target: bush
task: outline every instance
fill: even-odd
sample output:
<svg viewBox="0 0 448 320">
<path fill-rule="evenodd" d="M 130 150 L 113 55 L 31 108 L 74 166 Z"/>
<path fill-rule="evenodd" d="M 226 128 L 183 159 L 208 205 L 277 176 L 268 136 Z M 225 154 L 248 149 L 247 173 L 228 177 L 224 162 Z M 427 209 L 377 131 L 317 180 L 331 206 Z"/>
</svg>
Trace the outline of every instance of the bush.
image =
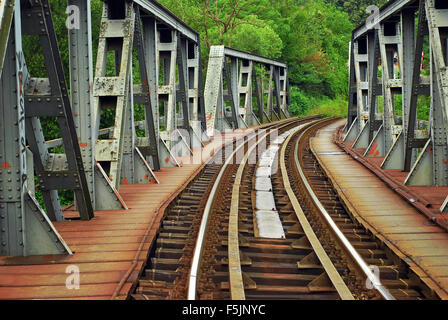
<svg viewBox="0 0 448 320">
<path fill-rule="evenodd" d="M 341 97 L 335 99 L 331 99 L 327 97 L 321 97 L 315 102 L 317 106 L 304 115 L 323 115 L 328 117 L 332 117 L 347 118 L 347 113 L 348 103 L 345 98 Z"/>
<path fill-rule="evenodd" d="M 290 95 L 291 101 L 289 109 L 290 113 L 295 116 L 301 116 L 309 112 L 314 106 L 313 102 L 312 104 L 312 99 L 305 95 L 299 88 L 295 87 L 291 87 L 290 90 Z"/>
</svg>

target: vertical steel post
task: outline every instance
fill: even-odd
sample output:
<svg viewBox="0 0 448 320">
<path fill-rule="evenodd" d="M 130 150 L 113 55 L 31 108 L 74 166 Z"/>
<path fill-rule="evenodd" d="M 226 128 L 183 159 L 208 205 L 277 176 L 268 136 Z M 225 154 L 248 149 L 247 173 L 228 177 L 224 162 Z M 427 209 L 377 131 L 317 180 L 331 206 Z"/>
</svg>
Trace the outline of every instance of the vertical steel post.
<svg viewBox="0 0 448 320">
<path fill-rule="evenodd" d="M 33 194 L 28 188 L 27 180 L 34 180 L 34 173 L 27 165 L 27 153 L 26 142 L 24 82 L 28 80 L 25 62 L 22 50 L 21 14 L 20 1 L 17 0 L 12 24 L 6 44 L 4 69 L 0 77 L 0 212 L 0 255 L 15 256 L 54 254 L 73 254 L 65 242 L 56 231 L 48 217 L 39 206 Z"/>
<path fill-rule="evenodd" d="M 79 142 L 89 190 L 93 207 L 96 208 L 95 185 L 95 173 L 94 175 L 95 161 L 94 156 L 95 152 L 93 99 L 91 89 L 93 82 L 92 42 L 91 23 L 90 0 L 68 0 L 68 6 L 76 6 L 79 10 L 79 29 L 75 28 L 69 29 L 69 50 L 70 72 L 70 89 L 75 126 L 80 141 Z"/>
</svg>

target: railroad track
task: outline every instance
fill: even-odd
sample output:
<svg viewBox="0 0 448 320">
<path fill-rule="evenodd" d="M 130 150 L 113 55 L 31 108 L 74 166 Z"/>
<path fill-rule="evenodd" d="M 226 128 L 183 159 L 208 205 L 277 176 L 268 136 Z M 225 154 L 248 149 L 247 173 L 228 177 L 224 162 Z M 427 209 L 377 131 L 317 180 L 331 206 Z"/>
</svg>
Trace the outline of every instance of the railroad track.
<svg viewBox="0 0 448 320">
<path fill-rule="evenodd" d="M 202 250 L 197 246 L 196 260 L 203 264 L 195 264 L 190 282 L 189 299 L 242 299 L 247 298 L 262 299 L 287 298 L 294 299 L 302 297 L 309 292 L 299 288 L 302 282 L 311 282 L 320 275 L 311 274 L 307 277 L 298 278 L 291 272 L 297 268 L 297 262 L 306 252 L 309 248 L 302 248 L 300 244 L 293 248 L 294 239 L 268 239 L 255 236 L 259 233 L 254 214 L 256 210 L 257 201 L 254 188 L 256 173 L 260 156 L 264 150 L 263 144 L 266 138 L 266 148 L 271 145 L 271 133 L 267 133 L 258 137 L 257 143 L 241 152 L 241 161 L 235 161 L 228 165 L 224 172 L 222 179 L 216 183 L 216 192 L 209 197 L 213 204 L 207 214 L 209 215 L 207 232 L 203 239 Z M 297 122 L 288 124 L 278 128 L 279 135 L 301 124 Z M 331 298 L 334 294 L 333 290 L 325 290 L 320 298 Z M 197 288 L 193 285 L 197 282 Z"/>
<path fill-rule="evenodd" d="M 343 281 L 338 269 L 333 265 L 310 226 L 305 224 L 296 211 L 302 211 L 296 198 L 292 199 L 285 191 L 278 160 L 281 148 L 289 136 L 296 131 L 304 130 L 313 121 L 302 124 L 294 123 L 279 128 L 279 138 L 267 134 L 256 141 L 262 146 L 265 138 L 267 150 L 257 144 L 246 150 L 241 163 L 229 167 L 218 187 L 210 213 L 209 226 L 204 241 L 204 251 L 201 257 L 202 264 L 197 267 L 196 276 L 189 281 L 197 281 L 197 290 L 191 288 L 189 299 L 327 299 L 353 299 L 353 295 Z"/>
<path fill-rule="evenodd" d="M 202 217 L 208 197 L 214 182 L 218 176 L 222 167 L 221 163 L 225 163 L 226 157 L 230 155 L 237 146 L 237 140 L 233 143 L 219 150 L 200 172 L 172 202 L 165 211 L 158 234 L 150 252 L 146 267 L 138 282 L 135 292 L 131 295 L 132 299 L 140 300 L 169 299 L 187 299 L 188 278 L 191 267 L 192 259 L 197 237 L 200 230 Z M 251 141 L 256 139 L 256 134 L 279 125 L 275 124 L 245 136 L 244 141 Z M 304 120 L 295 119 L 281 123 L 299 122 Z"/>
<path fill-rule="evenodd" d="M 245 138 L 243 143 L 236 142 L 221 150 L 213 158 L 166 210 L 156 242 L 151 251 L 147 266 L 132 297 L 136 299 L 206 299 L 211 300 L 238 299 L 307 299 L 345 299 L 425 299 L 432 295 L 415 276 L 411 275 L 405 265 L 347 213 L 309 148 L 309 139 L 320 128 L 332 121 L 310 118 L 285 122 L 259 130 Z M 224 165 L 214 164 L 219 157 Z"/>
<path fill-rule="evenodd" d="M 395 299 L 399 300 L 436 299 L 435 294 L 424 285 L 410 270 L 404 262 L 390 251 L 387 246 L 361 225 L 344 207 L 331 183 L 325 175 L 310 148 L 309 140 L 318 130 L 333 120 L 325 120 L 293 136 L 285 147 L 285 162 L 288 167 L 284 170 L 291 179 L 291 187 L 300 202 L 305 215 L 321 241 L 330 258 L 340 270 L 344 270 L 342 275 L 350 290 L 356 299 Z"/>
</svg>

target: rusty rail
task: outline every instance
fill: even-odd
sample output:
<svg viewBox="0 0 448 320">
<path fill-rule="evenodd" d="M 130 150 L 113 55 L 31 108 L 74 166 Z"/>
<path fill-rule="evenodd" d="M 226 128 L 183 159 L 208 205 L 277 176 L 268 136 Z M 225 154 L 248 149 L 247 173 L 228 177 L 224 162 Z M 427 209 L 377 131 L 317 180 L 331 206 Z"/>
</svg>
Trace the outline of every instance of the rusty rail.
<svg viewBox="0 0 448 320">
<path fill-rule="evenodd" d="M 324 268 L 332 284 L 333 284 L 342 300 L 354 300 L 354 297 L 338 272 L 336 268 L 325 251 L 321 243 L 317 237 L 304 213 L 300 204 L 291 186 L 290 180 L 288 175 L 288 171 L 286 167 L 286 147 L 294 136 L 305 129 L 315 124 L 315 122 L 309 124 L 300 126 L 296 129 L 294 133 L 287 138 L 282 147 L 280 156 L 281 160 L 280 163 L 284 186 L 296 215 L 305 233 L 307 238 L 314 250 L 320 262 Z"/>
</svg>

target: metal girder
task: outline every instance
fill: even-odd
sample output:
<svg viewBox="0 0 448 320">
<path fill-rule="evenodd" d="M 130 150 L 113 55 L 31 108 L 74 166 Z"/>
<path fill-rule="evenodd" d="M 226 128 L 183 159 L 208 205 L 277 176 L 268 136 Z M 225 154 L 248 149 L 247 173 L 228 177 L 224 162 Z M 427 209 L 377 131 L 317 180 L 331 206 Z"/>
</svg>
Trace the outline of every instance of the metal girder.
<svg viewBox="0 0 448 320">
<path fill-rule="evenodd" d="M 238 95 L 235 91 L 239 90 L 237 88 L 237 79 L 234 77 L 231 78 L 231 74 L 229 68 L 229 63 L 228 65 L 227 59 L 223 59 L 224 65 L 223 70 L 225 79 L 227 84 L 227 96 L 229 97 L 231 113 L 231 122 L 234 128 L 236 129 L 240 127 L 240 124 L 238 118 L 240 118 L 238 111 L 236 108 L 236 103 Z M 235 65 L 237 66 L 237 60 L 233 62 L 232 66 Z"/>
<path fill-rule="evenodd" d="M 206 113 L 207 133 L 212 136 L 215 129 L 222 130 L 230 128 L 230 122 L 234 128 L 242 128 L 262 123 L 263 121 L 272 119 L 274 113 L 278 119 L 289 116 L 288 108 L 289 96 L 289 84 L 287 78 L 287 65 L 284 63 L 222 46 L 212 46 L 210 50 L 209 61 L 204 94 Z M 255 63 L 269 69 L 269 84 L 267 102 L 267 112 L 264 109 L 265 91 L 262 80 L 260 84 L 255 69 Z M 254 92 L 257 99 L 258 110 L 256 115 L 253 108 L 253 98 Z M 226 101 L 230 101 L 230 112 L 227 112 Z M 273 102 L 274 95 L 276 101 L 275 106 Z M 230 69 L 227 61 L 230 60 Z M 223 88 L 225 83 L 228 89 Z"/>
<path fill-rule="evenodd" d="M 158 89 L 159 100 L 164 101 L 164 106 L 165 130 L 160 132 L 160 136 L 171 151 L 172 146 L 171 139 L 171 134 L 178 128 L 177 119 L 177 93 L 176 82 L 177 53 L 178 39 L 176 30 L 167 29 L 169 30 L 160 31 L 157 45 L 158 59 L 163 69 L 163 83 Z"/>
<path fill-rule="evenodd" d="M 188 100 L 190 116 L 190 122 L 192 133 L 192 147 L 196 147 L 203 146 L 202 142 L 208 141 L 210 140 L 205 133 L 206 131 L 203 92 L 201 56 L 200 44 L 187 40 L 187 80 Z M 199 143 L 195 143 L 197 136 L 200 140 Z"/>
<path fill-rule="evenodd" d="M 26 67 L 22 50 L 21 13 L 19 0 L 17 0 L 14 18 L 7 40 L 5 59 L 5 68 L 3 73 L 0 77 L 0 197 L 0 226 L 2 231 L 0 235 L 0 255 L 15 256 L 50 254 L 72 254 L 70 249 L 55 229 L 47 215 L 38 204 L 34 196 L 34 175 L 31 157 L 27 157 L 26 138 L 25 100 L 23 87 L 25 79 Z"/>
<path fill-rule="evenodd" d="M 153 49 L 151 53 L 145 54 L 145 51 L 150 48 L 146 49 L 139 8 L 136 8 L 135 33 L 134 45 L 137 49 L 139 64 L 139 68 L 141 84 L 141 92 L 143 96 L 143 101 L 145 109 L 145 133 L 148 138 L 148 153 L 142 153 L 146 156 L 150 157 L 153 168 L 157 171 L 161 169 L 158 146 L 158 137 L 156 129 L 156 124 L 155 117 L 158 114 L 154 114 L 153 110 L 157 108 L 157 101 L 153 101 L 152 96 L 156 94 L 150 90 L 150 86 L 151 80 L 154 82 L 154 78 L 150 80 L 150 75 L 147 64 L 147 54 L 155 57 Z M 155 32 L 151 27 L 152 25 L 155 29 L 155 22 L 150 20 L 145 22 L 149 23 L 149 32 Z M 155 77 L 155 71 L 153 67 L 152 70 L 153 74 L 151 76 Z"/>
<path fill-rule="evenodd" d="M 383 128 L 384 150 L 390 150 L 397 135 L 401 130 L 401 126 L 396 126 L 395 121 L 395 92 L 403 92 L 402 87 L 402 78 L 398 76 L 394 61 L 394 55 L 396 52 L 400 62 L 401 53 L 401 42 L 400 27 L 399 23 L 392 23 L 388 25 L 390 35 L 386 34 L 386 24 L 381 24 L 379 32 L 379 44 L 381 60 L 382 74 L 382 78 L 383 114 L 382 112 Z M 380 154 L 380 156 L 385 156 L 385 151 Z M 372 85 L 375 87 L 376 83 Z"/>
<path fill-rule="evenodd" d="M 5 0 L 0 2 L 0 77 L 2 73 L 4 60 L 8 41 L 9 33 L 11 29 L 11 24 L 13 19 L 14 13 L 15 0 Z"/>
<path fill-rule="evenodd" d="M 391 0 L 383 6 L 380 10 L 379 15 L 375 21 L 376 22 L 381 23 L 385 21 L 398 13 L 406 7 L 415 3 L 415 0 Z M 371 30 L 371 26 L 369 26 L 366 22 L 354 30 L 353 33 L 354 39 L 358 39 L 360 37 L 364 35 Z"/>
<path fill-rule="evenodd" d="M 48 79 L 41 79 L 31 78 L 25 71 L 23 77 L 27 80 L 24 86 L 25 98 L 27 137 L 30 149 L 33 153 L 38 181 L 49 217 L 54 220 L 63 220 L 62 213 L 58 198 L 57 189 L 61 189 L 68 177 L 72 178 L 74 183 L 65 187 L 64 189 L 74 189 L 76 205 L 82 219 L 88 220 L 93 218 L 93 209 L 90 196 L 79 143 L 77 136 L 74 120 L 63 71 L 62 61 L 59 54 L 57 41 L 48 0 L 42 0 L 29 3 L 25 2 L 22 8 L 22 27 L 27 26 L 27 30 L 33 34 L 38 34 L 41 43 Z M 50 114 L 56 116 L 61 133 L 65 154 L 50 154 L 44 139 L 39 118 Z M 43 104 L 46 108 L 33 109 L 36 105 L 32 103 L 34 99 Z M 40 27 L 36 30 L 26 24 L 31 21 Z M 40 87 L 41 82 L 44 86 Z"/>
<path fill-rule="evenodd" d="M 350 55 L 351 60 L 350 65 L 354 65 L 352 71 L 353 75 L 350 79 L 351 97 L 349 98 L 353 100 L 349 105 L 349 111 L 355 114 L 351 109 L 356 108 L 356 121 L 352 123 L 344 141 L 353 142 L 354 140 L 363 129 L 369 117 L 368 108 L 369 86 L 369 70 L 368 59 L 369 55 L 368 36 L 355 40 L 352 45 L 353 49 L 351 56 Z M 353 123 L 357 124 L 354 127 Z"/>
<path fill-rule="evenodd" d="M 275 66 L 274 65 L 273 77 L 274 87 L 273 92 L 274 90 L 274 97 L 276 102 L 274 107 L 276 112 L 280 117 L 281 118 L 286 117 L 283 112 L 282 107 L 281 100 L 280 73 L 279 69 Z"/>
<path fill-rule="evenodd" d="M 356 98 L 357 90 L 355 72 L 354 48 L 354 43 L 353 38 L 349 45 L 349 85 L 348 96 L 348 111 L 347 124 L 345 128 L 347 133 L 350 128 L 357 118 L 357 96 Z"/>
<path fill-rule="evenodd" d="M 111 7 L 111 2 L 105 1 L 102 16 L 96 68 L 93 89 L 94 100 L 96 145 L 95 152 L 95 160 L 109 164 L 109 177 L 115 189 L 120 189 L 123 160 L 128 167 L 132 166 L 133 146 L 126 144 L 125 137 L 126 133 L 132 137 L 132 129 L 127 128 L 129 113 L 133 108 L 131 102 L 133 89 L 131 84 L 132 54 L 135 20 L 135 14 L 132 3 L 124 1 Z M 112 108 L 115 112 L 115 122 L 112 136 L 107 139 L 99 139 L 101 109 Z M 115 51 L 115 72 L 107 70 L 108 51 Z M 127 158 L 123 156 L 125 144 L 130 151 Z"/>
<path fill-rule="evenodd" d="M 447 71 L 448 49 L 448 38 L 446 32 L 448 25 L 448 11 L 444 2 L 435 0 L 391 1 L 380 10 L 378 19 L 373 21 L 379 29 L 379 44 L 381 56 L 383 104 L 382 125 L 380 131 L 376 132 L 374 126 L 378 116 L 371 93 L 381 86 L 375 84 L 376 76 L 370 75 L 368 84 L 362 82 L 364 78 L 362 68 L 357 62 L 372 64 L 372 57 L 368 53 L 363 58 L 357 51 L 357 45 L 364 43 L 372 33 L 372 26 L 367 23 L 353 31 L 353 51 L 350 63 L 355 69 L 354 76 L 358 90 L 358 104 L 363 102 L 359 95 L 368 88 L 370 100 L 369 104 L 357 107 L 359 118 L 366 106 L 370 116 L 360 120 L 368 120 L 371 126 L 368 148 L 364 156 L 386 156 L 382 164 L 382 169 L 400 169 L 410 173 L 404 183 L 411 185 L 448 185 L 448 75 Z M 417 117 L 417 112 L 420 95 L 431 95 L 431 111 L 427 129 L 423 128 Z M 428 37 L 430 48 L 430 63 L 429 78 L 422 71 L 422 54 L 426 35 Z M 402 118 L 395 116 L 395 101 L 394 96 L 402 94 Z M 349 116 L 353 114 L 353 99 L 352 95 L 354 84 L 351 78 L 350 89 Z M 356 146 L 365 145 L 364 130 L 359 130 Z M 395 66 L 394 57 L 398 58 L 399 76 Z M 418 12 L 418 27 L 415 29 L 415 16 Z M 446 212 L 448 200 L 440 210 Z"/>
<path fill-rule="evenodd" d="M 161 147 L 166 145 L 170 154 L 171 161 L 167 161 L 161 162 L 168 166 L 178 165 L 174 155 L 183 156 L 192 154 L 192 147 L 202 147 L 202 141 L 207 141 L 209 137 L 204 137 L 201 124 L 199 119 L 202 118 L 200 109 L 201 101 L 200 57 L 198 45 L 187 38 L 182 37 L 178 31 L 161 26 L 158 30 L 157 51 L 157 69 L 162 68 L 163 77 L 163 83 L 158 85 L 158 95 L 159 101 L 163 101 L 164 105 L 164 115 L 163 119 L 165 128 L 160 132 L 160 136 L 164 143 Z"/>
<path fill-rule="evenodd" d="M 355 148 L 368 148 L 369 144 L 370 144 L 369 139 L 369 120 L 368 120 L 365 126 L 361 129 L 359 134 L 356 138 L 354 142 L 352 147 Z"/>
<path fill-rule="evenodd" d="M 188 73 L 187 58 L 187 53 L 188 49 L 187 40 L 181 39 L 179 32 L 177 35 L 177 50 L 176 59 L 178 79 L 177 94 L 180 105 L 180 110 L 182 118 L 182 122 L 179 127 L 185 130 L 190 131 L 190 116 L 188 84 L 189 80 L 187 77 Z M 191 142 L 187 141 L 190 146 Z M 190 133 L 190 139 L 191 137 L 191 131 Z"/>
<path fill-rule="evenodd" d="M 114 188 L 104 177 L 101 173 L 102 169 L 99 164 L 95 162 L 95 130 L 93 99 L 92 91 L 93 81 L 92 51 L 91 30 L 91 23 L 90 0 L 68 0 L 68 6 L 76 6 L 79 10 L 79 28 L 73 28 L 69 30 L 70 89 L 72 106 L 76 130 L 79 138 L 79 142 L 89 190 L 93 208 L 96 210 L 114 210 L 125 209 L 126 206 L 121 198 L 117 196 L 118 192 Z M 53 147 L 48 144 L 48 148 Z"/>
<path fill-rule="evenodd" d="M 358 118 L 356 117 L 352 123 L 350 127 L 348 127 L 347 133 L 344 139 L 344 142 L 354 142 L 357 137 L 359 134 L 360 133 L 359 126 L 358 122 L 359 122 Z"/>
<path fill-rule="evenodd" d="M 276 121 L 277 120 L 281 120 L 280 115 L 274 107 L 273 98 L 274 100 L 274 86 L 273 82 L 274 74 L 274 66 L 271 65 L 269 71 L 268 88 L 267 109 L 272 120 L 274 120 L 273 116 L 275 116 Z"/>
<path fill-rule="evenodd" d="M 198 94 L 198 121 L 200 121 L 202 132 L 201 137 L 203 141 L 208 141 L 210 140 L 206 133 L 207 129 L 206 120 L 205 102 L 204 91 L 204 86 L 202 68 L 202 64 L 201 47 L 200 40 L 195 46 L 195 53 L 196 51 L 195 59 L 198 61 L 198 65 L 194 69 L 197 70 L 198 78 L 198 88 L 197 86 Z"/>
<path fill-rule="evenodd" d="M 427 0 L 425 3 L 426 14 L 428 23 L 431 58 L 431 116 L 432 120 L 431 135 L 433 150 L 433 184 L 447 186 L 448 184 L 448 81 L 447 62 L 448 54 L 447 49 L 448 37 L 445 30 L 448 25 L 448 13 L 446 9 L 436 7 L 436 0 Z M 437 3 L 440 7 L 441 2 Z"/>
<path fill-rule="evenodd" d="M 235 111 L 236 117 L 236 121 L 232 120 L 233 128 L 247 128 L 248 126 L 243 114 L 240 111 L 240 107 L 241 103 L 239 82 L 240 80 L 240 75 L 239 68 L 241 63 L 242 63 L 240 59 L 233 57 L 230 58 L 230 69 L 229 71 L 227 59 L 224 56 L 224 71 L 227 75 L 226 74 L 227 90 L 227 95 L 228 99 L 226 99 L 226 95 L 223 91 L 224 98 L 223 96 L 224 101 L 230 100 L 231 109 L 232 115 Z"/>
<path fill-rule="evenodd" d="M 179 33 L 183 36 L 196 43 L 199 44 L 200 39 L 199 34 L 181 20 L 168 10 L 157 2 L 156 1 L 142 0 L 133 0 L 133 2 L 139 5 L 143 11 L 152 16 L 157 20 Z"/>
<path fill-rule="evenodd" d="M 156 177 L 139 148 L 145 151 L 145 155 L 149 156 L 154 167 L 160 169 L 154 116 L 150 95 L 148 70 L 146 65 L 145 46 L 139 15 L 139 9 L 130 2 L 126 1 L 108 1 L 104 5 L 94 86 L 96 137 L 102 134 L 99 128 L 101 110 L 105 108 L 112 108 L 115 112 L 115 126 L 109 132 L 109 139 L 100 139 L 96 141 L 95 158 L 98 162 L 109 165 L 109 178 L 116 190 L 123 184 L 133 184 L 150 183 L 153 179 L 158 182 Z M 148 135 L 148 139 L 137 139 L 134 117 L 134 99 L 143 104 L 145 108 L 145 131 Z M 141 84 L 134 85 L 132 71 L 132 53 L 135 45 L 139 59 L 139 72 Z M 114 51 L 115 59 L 115 69 L 107 68 L 108 53 Z M 119 200 L 111 203 L 117 205 L 123 202 Z M 134 89 L 139 95 L 134 98 Z M 102 173 L 96 177 L 103 177 Z"/>
<path fill-rule="evenodd" d="M 241 64 L 239 70 L 239 76 L 238 87 L 239 99 L 244 101 L 243 105 L 239 107 L 239 113 L 247 124 L 249 126 L 253 126 L 259 124 L 259 122 L 253 111 L 253 101 L 252 97 L 253 91 L 252 85 L 254 65 L 252 61 L 246 60 L 241 60 Z"/>
<path fill-rule="evenodd" d="M 215 131 L 215 127 L 220 129 L 220 121 L 217 121 L 220 114 L 222 118 L 225 111 L 223 95 L 223 72 L 225 55 L 224 57 L 224 47 L 220 46 L 211 46 L 210 52 L 204 94 L 206 111 L 207 131 L 207 136 L 214 136 Z M 223 121 L 227 122 L 224 117 Z"/>
<path fill-rule="evenodd" d="M 161 130 L 160 125 L 159 100 L 159 75 L 160 63 L 158 45 L 158 39 L 157 20 L 151 16 L 141 16 L 145 62 L 147 69 L 148 84 L 149 90 L 149 98 L 151 102 L 151 107 L 153 115 L 153 124 L 159 163 L 160 167 L 178 166 L 179 165 L 160 135 Z M 150 114 L 145 116 L 146 120 L 144 124 L 145 133 L 147 134 L 147 139 L 137 138 L 137 145 L 143 154 L 147 155 L 151 152 L 149 148 L 151 144 L 150 139 L 151 130 L 150 125 L 148 122 Z M 148 112 L 147 105 L 145 111 Z M 142 102 L 146 102 L 145 98 Z"/>
<path fill-rule="evenodd" d="M 263 99 L 262 80 L 262 78 L 258 77 L 256 69 L 254 65 L 253 66 L 252 75 L 253 79 L 252 80 L 254 88 L 253 93 L 255 95 L 257 102 L 257 116 L 260 123 L 264 122 L 265 115 Z"/>
<path fill-rule="evenodd" d="M 202 141 L 209 141 L 208 137 L 203 132 L 202 120 L 204 112 L 201 74 L 200 45 L 198 39 L 193 39 L 181 31 L 152 15 L 146 15 L 145 9 L 141 7 L 144 42 L 145 59 L 148 70 L 148 81 L 154 121 L 155 136 L 158 141 L 159 155 L 159 162 L 161 167 L 178 165 L 173 152 L 176 143 L 188 143 L 187 150 L 191 151 L 191 147 L 202 147 Z M 139 89 L 136 95 L 137 102 L 141 103 L 143 90 Z M 159 101 L 163 103 L 164 115 L 159 115 Z M 145 153 L 149 146 L 142 146 L 141 150 Z M 183 139 L 178 139 L 180 134 Z M 151 130 L 146 129 L 147 133 Z M 163 79 L 162 83 L 158 82 Z"/>
<path fill-rule="evenodd" d="M 260 56 L 250 53 L 231 48 L 225 47 L 224 48 L 224 52 L 225 56 L 230 57 L 237 58 L 237 59 L 253 61 L 253 62 L 266 65 L 271 65 L 282 68 L 286 68 L 288 67 L 286 63 L 273 59 L 271 59 Z"/>
<path fill-rule="evenodd" d="M 408 172 L 411 170 L 412 162 L 413 149 L 410 143 L 415 136 L 415 129 L 417 118 L 417 105 L 419 92 L 416 90 L 421 81 L 420 75 L 421 71 L 420 66 L 421 53 L 423 49 L 423 45 L 424 37 L 428 29 L 425 8 L 425 0 L 420 0 L 419 11 L 419 17 L 417 34 L 415 43 L 415 47 L 413 63 L 413 74 L 412 79 L 411 94 L 409 102 L 409 113 L 407 122 L 408 126 L 406 133 L 405 141 L 406 145 L 405 150 L 404 166 L 403 167 L 404 171 Z"/>
<path fill-rule="evenodd" d="M 289 86 L 288 69 L 286 68 L 280 68 L 279 82 L 280 86 L 279 85 L 280 95 L 280 103 L 281 107 L 280 108 L 286 118 L 290 117 L 289 108 Z"/>
</svg>

